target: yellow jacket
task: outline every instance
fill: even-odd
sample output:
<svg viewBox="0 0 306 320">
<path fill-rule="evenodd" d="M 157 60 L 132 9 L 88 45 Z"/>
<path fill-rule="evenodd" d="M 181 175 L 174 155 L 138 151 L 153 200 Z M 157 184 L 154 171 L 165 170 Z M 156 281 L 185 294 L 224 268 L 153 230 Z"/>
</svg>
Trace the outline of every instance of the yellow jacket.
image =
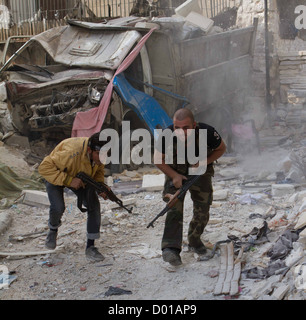
<svg viewBox="0 0 306 320">
<path fill-rule="evenodd" d="M 51 153 L 43 159 L 38 169 L 39 173 L 51 184 L 61 186 L 69 186 L 73 178 L 81 171 L 92 177 L 95 181 L 104 182 L 104 165 L 92 165 L 88 156 L 87 151 L 88 142 L 89 138 L 85 138 L 68 138 L 59 143 Z"/>
</svg>

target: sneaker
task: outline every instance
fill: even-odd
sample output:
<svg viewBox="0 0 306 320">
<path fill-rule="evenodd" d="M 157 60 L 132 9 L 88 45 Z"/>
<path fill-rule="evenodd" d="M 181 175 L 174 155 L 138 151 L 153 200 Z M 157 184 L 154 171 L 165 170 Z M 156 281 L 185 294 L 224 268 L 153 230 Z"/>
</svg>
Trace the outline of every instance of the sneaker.
<svg viewBox="0 0 306 320">
<path fill-rule="evenodd" d="M 182 264 L 181 258 L 179 254 L 179 252 L 174 249 L 168 248 L 164 248 L 162 252 L 162 256 L 164 261 L 169 263 L 174 266 L 178 266 Z"/>
<path fill-rule="evenodd" d="M 92 261 L 103 261 L 105 258 L 98 250 L 96 247 L 92 246 L 88 247 L 85 252 L 87 258 Z"/>
<path fill-rule="evenodd" d="M 45 243 L 46 248 L 51 249 L 49 250 L 54 250 L 56 247 L 57 231 L 49 230 Z"/>
<path fill-rule="evenodd" d="M 200 255 L 206 254 L 207 252 L 207 250 L 204 244 L 203 244 L 198 247 L 193 247 L 189 245 L 188 246 L 189 251 L 192 251 Z"/>
</svg>

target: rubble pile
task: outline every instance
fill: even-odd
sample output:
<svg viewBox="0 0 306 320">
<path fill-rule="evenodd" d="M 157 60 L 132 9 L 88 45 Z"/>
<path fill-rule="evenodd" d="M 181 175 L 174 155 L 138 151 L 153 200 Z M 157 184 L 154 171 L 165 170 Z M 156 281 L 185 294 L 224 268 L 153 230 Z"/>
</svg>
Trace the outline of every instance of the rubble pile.
<svg viewBox="0 0 306 320">
<path fill-rule="evenodd" d="M 214 200 L 211 207 L 210 220 L 202 237 L 210 255 L 216 243 L 227 240 L 232 244 L 234 256 L 232 262 L 236 265 L 239 252 L 239 275 L 235 274 L 235 294 L 216 294 L 216 287 L 221 269 L 221 256 L 218 246 L 210 259 L 204 259 L 188 250 L 187 239 L 188 226 L 192 213 L 192 203 L 188 193 L 185 201 L 183 262 L 180 268 L 172 268 L 162 261 L 160 247 L 164 221 L 161 217 L 153 229 L 146 229 L 147 223 L 155 217 L 164 206 L 161 195 L 163 180 L 159 170 L 152 166 L 107 176 L 106 181 L 123 201 L 124 206 L 133 207 L 132 215 L 112 203 L 101 199 L 102 216 L 101 239 L 96 244 L 107 258 L 101 264 L 88 264 L 84 254 L 86 234 L 85 229 L 86 217 L 78 210 L 74 194 L 69 191 L 65 194 L 66 210 L 60 230 L 58 247 L 55 252 L 45 252 L 44 243 L 47 230 L 48 208 L 43 196 L 37 197 L 37 192 L 30 192 L 9 208 L 0 211 L 0 219 L 7 219 L 9 226 L 0 225 L 1 264 L 7 266 L 12 278 L 8 290 L 0 290 L 0 299 L 164 299 L 229 299 L 252 300 L 256 299 L 305 300 L 306 200 L 305 183 L 286 179 L 286 173 L 296 164 L 287 147 L 276 146 L 259 154 L 228 156 L 221 157 L 215 167 L 214 188 Z M 120 289 L 121 294 L 109 295 L 110 287 Z M 301 144 L 296 153 L 300 155 L 303 149 Z M 0 151 L 5 151 L 6 145 Z M 175 286 L 168 285 L 175 282 Z"/>
</svg>

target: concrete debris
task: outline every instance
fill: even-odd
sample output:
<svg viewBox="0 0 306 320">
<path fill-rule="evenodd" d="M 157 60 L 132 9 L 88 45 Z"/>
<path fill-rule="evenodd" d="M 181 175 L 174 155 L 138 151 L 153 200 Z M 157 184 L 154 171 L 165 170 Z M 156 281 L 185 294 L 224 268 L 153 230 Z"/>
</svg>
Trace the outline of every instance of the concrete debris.
<svg viewBox="0 0 306 320">
<path fill-rule="evenodd" d="M 295 190 L 294 186 L 290 184 L 273 184 L 272 187 L 272 196 L 275 197 L 281 197 L 290 195 L 294 194 Z"/>
<path fill-rule="evenodd" d="M 290 287 L 289 285 L 281 285 L 281 286 L 274 290 L 272 296 L 273 297 L 277 299 L 275 300 L 282 300 L 288 291 L 289 291 Z"/>
<path fill-rule="evenodd" d="M 296 224 L 294 228 L 296 230 L 302 228 L 306 226 L 306 210 L 304 211 L 300 214 L 300 215 Z"/>
<path fill-rule="evenodd" d="M 73 193 L 65 193 L 66 210 L 63 216 L 58 242 L 63 251 L 55 252 L 44 250 L 44 243 L 49 211 L 46 194 L 30 190 L 24 200 L 6 210 L 0 211 L 0 218 L 12 219 L 10 224 L 0 232 L 1 264 L 16 272 L 18 280 L 11 284 L 8 290 L 1 290 L 1 298 L 16 299 L 98 299 L 110 286 L 133 289 L 131 294 L 115 297 L 119 299 L 202 299 L 215 300 L 229 298 L 244 300 L 305 300 L 306 230 L 305 226 L 306 194 L 303 183 L 286 180 L 287 175 L 296 165 L 295 159 L 288 150 L 288 146 L 278 147 L 247 157 L 234 156 L 221 158 L 215 166 L 215 175 L 213 179 L 214 199 L 210 211 L 210 219 L 201 238 L 208 251 L 212 250 L 216 242 L 230 238 L 234 244 L 232 268 L 226 269 L 221 294 L 214 294 L 221 273 L 219 248 L 211 259 L 204 261 L 197 259 L 193 253 L 183 248 L 181 254 L 183 265 L 170 271 L 162 261 L 160 246 L 165 217 L 161 218 L 153 229 L 147 230 L 146 225 L 164 206 L 161 193 L 165 176 L 153 167 L 146 167 L 107 176 L 106 180 L 126 205 L 133 206 L 133 214 L 128 214 L 112 202 L 101 199 L 101 238 L 96 245 L 106 258 L 103 264 L 88 264 L 84 254 L 86 234 L 85 230 L 86 216 L 80 213 Z M 193 210 L 191 195 L 187 192 L 184 209 L 184 247 L 188 246 L 187 239 L 188 226 Z M 214 277 L 203 273 L 203 267 L 208 270 L 220 270 Z M 46 268 L 56 268 L 56 278 L 52 272 L 46 272 Z M 182 290 L 169 286 L 170 281 L 176 283 Z M 243 252 L 241 259 L 236 258 L 243 245 Z M 300 156 L 301 152 L 297 147 L 294 152 Z M 103 299 L 113 299 L 103 294 Z M 13 163 L 14 159 L 12 155 L 9 160 Z"/>
<path fill-rule="evenodd" d="M 214 21 L 208 18 L 203 16 L 202 14 L 192 11 L 191 11 L 185 18 L 187 22 L 195 26 L 200 28 L 205 32 L 207 33 L 208 32 L 212 29 L 214 22 Z"/>
<path fill-rule="evenodd" d="M 127 250 L 127 253 L 133 254 L 142 258 L 146 259 L 150 259 L 157 258 L 161 256 L 161 254 L 160 250 L 153 249 L 147 244 L 143 244 L 138 248 Z"/>
<path fill-rule="evenodd" d="M 22 193 L 23 198 L 22 203 L 27 205 L 39 207 L 49 207 L 50 204 L 47 193 L 45 192 L 34 190 L 24 190 Z"/>
<path fill-rule="evenodd" d="M 143 190 L 148 191 L 159 191 L 163 190 L 163 188 L 165 180 L 165 176 L 164 174 L 161 174 L 157 175 L 144 175 L 143 177 L 142 186 Z"/>
</svg>

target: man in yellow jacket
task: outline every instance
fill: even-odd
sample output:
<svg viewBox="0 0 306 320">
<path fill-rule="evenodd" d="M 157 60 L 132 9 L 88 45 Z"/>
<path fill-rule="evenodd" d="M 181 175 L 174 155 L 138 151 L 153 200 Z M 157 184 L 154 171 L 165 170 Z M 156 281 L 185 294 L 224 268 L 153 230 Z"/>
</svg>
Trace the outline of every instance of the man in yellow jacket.
<svg viewBox="0 0 306 320">
<path fill-rule="evenodd" d="M 56 246 L 57 232 L 60 225 L 62 216 L 65 210 L 65 205 L 63 192 L 65 187 L 69 188 L 78 196 L 78 200 L 82 201 L 87 210 L 87 236 L 86 257 L 95 261 L 102 261 L 104 258 L 94 245 L 94 241 L 100 237 L 100 229 L 101 219 L 100 204 L 98 196 L 95 190 L 90 186 L 85 185 L 80 179 L 76 178 L 77 173 L 84 172 L 98 182 L 104 182 L 104 167 L 99 158 L 99 153 L 105 142 L 99 140 L 99 132 L 88 138 L 69 138 L 60 142 L 50 154 L 44 158 L 38 169 L 39 172 L 46 181 L 46 188 L 50 202 L 49 219 L 48 225 L 50 229 L 47 236 L 45 244 L 48 249 L 54 249 Z M 101 196 L 106 197 L 102 194 Z"/>
</svg>

